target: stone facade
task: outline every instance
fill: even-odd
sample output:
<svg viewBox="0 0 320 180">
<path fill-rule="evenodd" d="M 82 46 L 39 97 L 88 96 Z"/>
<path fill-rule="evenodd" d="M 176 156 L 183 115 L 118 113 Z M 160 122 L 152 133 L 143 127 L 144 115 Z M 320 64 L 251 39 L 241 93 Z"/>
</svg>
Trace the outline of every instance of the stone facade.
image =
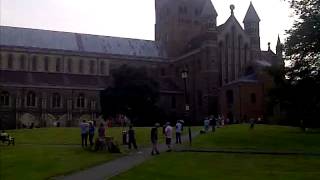
<svg viewBox="0 0 320 180">
<path fill-rule="evenodd" d="M 58 123 L 62 126 L 76 126 L 81 119 L 89 119 L 101 121 L 99 91 L 104 89 L 110 85 L 110 72 L 123 64 L 145 68 L 150 76 L 159 81 L 161 94 L 159 105 L 166 111 L 168 115 L 178 117 L 184 115 L 184 85 L 180 74 L 183 69 L 187 69 L 189 73 L 187 88 L 190 102 L 190 116 L 193 121 L 199 121 L 211 114 L 222 114 L 236 122 L 241 121 L 246 118 L 263 116 L 265 107 L 264 98 L 268 89 L 272 84 L 272 80 L 262 70 L 267 66 L 284 66 L 281 58 L 282 48 L 279 40 L 276 54 L 271 51 L 261 51 L 260 44 L 259 24 L 260 19 L 251 3 L 244 20 L 244 29 L 233 14 L 234 6 L 230 6 L 231 15 L 224 24 L 217 26 L 216 19 L 218 14 L 210 0 L 193 0 L 189 1 L 181 0 L 156 0 L 156 8 L 155 41 L 151 41 L 101 36 L 19 28 L 0 26 L 0 87 L 1 99 L 0 108 L 1 127 L 6 128 L 14 128 L 33 123 L 38 126 L 52 126 Z"/>
</svg>

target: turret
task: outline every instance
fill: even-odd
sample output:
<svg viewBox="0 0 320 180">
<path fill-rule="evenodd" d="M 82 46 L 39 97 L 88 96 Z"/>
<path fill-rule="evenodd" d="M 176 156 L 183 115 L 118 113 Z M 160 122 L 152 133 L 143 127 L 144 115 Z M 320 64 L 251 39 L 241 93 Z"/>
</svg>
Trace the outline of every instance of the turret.
<svg viewBox="0 0 320 180">
<path fill-rule="evenodd" d="M 259 27 L 260 19 L 252 3 L 251 1 L 243 22 L 244 24 L 244 29 L 246 33 L 247 33 L 251 40 L 251 45 L 253 49 L 260 50 L 260 32 Z"/>
<path fill-rule="evenodd" d="M 276 53 L 279 58 L 282 58 L 283 49 L 283 45 L 281 43 L 279 35 L 278 38 L 276 48 Z"/>
<path fill-rule="evenodd" d="M 217 21 L 216 21 L 218 14 L 211 1 L 212 0 L 206 0 L 204 7 L 202 11 L 201 16 L 203 19 L 205 23 L 206 21 L 205 28 L 208 30 L 215 30 L 217 25 Z"/>
</svg>

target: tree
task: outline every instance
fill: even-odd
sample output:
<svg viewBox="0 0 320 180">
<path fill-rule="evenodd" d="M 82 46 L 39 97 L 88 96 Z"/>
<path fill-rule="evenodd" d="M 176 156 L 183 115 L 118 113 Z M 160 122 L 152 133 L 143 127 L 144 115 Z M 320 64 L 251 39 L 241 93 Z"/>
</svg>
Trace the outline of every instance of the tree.
<svg viewBox="0 0 320 180">
<path fill-rule="evenodd" d="M 285 72 L 286 78 L 281 81 L 276 82 L 276 87 L 272 93 L 274 97 L 280 103 L 287 113 L 287 118 L 292 125 L 299 125 L 303 121 L 304 126 L 314 127 L 316 126 L 320 126 L 319 116 L 320 108 L 320 34 L 320 0 L 291 0 L 290 3 L 295 13 L 298 18 L 291 29 L 287 31 L 288 37 L 285 46 L 286 60 L 288 60 L 290 65 L 286 68 Z"/>
<path fill-rule="evenodd" d="M 155 121 L 157 116 L 162 111 L 156 106 L 159 96 L 159 86 L 157 82 L 151 78 L 147 76 L 146 70 L 142 68 L 135 68 L 124 65 L 112 72 L 113 83 L 111 87 L 108 88 L 101 92 L 100 96 L 103 115 L 105 117 L 114 117 L 119 114 L 123 114 L 127 116 L 137 125 L 149 125 Z"/>
</svg>

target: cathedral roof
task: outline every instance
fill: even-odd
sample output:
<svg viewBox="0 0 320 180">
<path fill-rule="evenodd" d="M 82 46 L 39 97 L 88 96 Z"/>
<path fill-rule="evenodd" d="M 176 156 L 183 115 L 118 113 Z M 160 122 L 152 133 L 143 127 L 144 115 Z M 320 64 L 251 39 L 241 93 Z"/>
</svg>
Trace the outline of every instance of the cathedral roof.
<svg viewBox="0 0 320 180">
<path fill-rule="evenodd" d="M 30 48 L 36 48 L 54 50 L 74 51 L 78 52 L 93 53 L 109 54 L 116 55 L 135 56 L 139 57 L 162 58 L 166 57 L 165 53 L 157 42 L 153 41 L 133 39 L 114 37 L 83 34 L 74 33 L 32 29 L 3 26 L 0 26 L 0 46 L 8 46 Z"/>
<path fill-rule="evenodd" d="M 260 19 L 251 1 L 250 4 L 250 5 L 248 9 L 243 22 L 260 22 Z"/>
<path fill-rule="evenodd" d="M 217 17 L 218 15 L 218 14 L 211 1 L 212 0 L 206 0 L 203 7 L 202 12 L 202 16 L 206 17 L 211 16 Z"/>
</svg>

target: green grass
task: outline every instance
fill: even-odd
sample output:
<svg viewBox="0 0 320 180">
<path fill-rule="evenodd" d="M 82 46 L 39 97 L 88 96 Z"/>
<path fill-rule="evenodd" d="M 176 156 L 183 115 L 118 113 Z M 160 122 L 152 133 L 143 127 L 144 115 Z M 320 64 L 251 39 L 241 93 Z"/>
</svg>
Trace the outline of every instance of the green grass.
<svg viewBox="0 0 320 180">
<path fill-rule="evenodd" d="M 193 143 L 193 147 L 202 148 L 210 148 L 243 149 L 256 149 L 260 150 L 283 151 L 291 151 L 314 152 L 320 152 L 320 132 L 314 132 L 306 133 L 302 132 L 299 128 L 280 126 L 262 125 L 257 125 L 254 130 L 249 130 L 249 125 L 234 125 L 216 129 L 216 133 L 209 133 L 204 135 L 200 135 L 195 139 Z"/>
<path fill-rule="evenodd" d="M 121 146 L 122 154 L 112 154 L 105 152 L 94 152 L 87 149 L 83 149 L 80 145 L 81 140 L 79 128 L 41 128 L 39 129 L 25 129 L 8 131 L 9 134 L 15 137 L 16 146 L 6 146 L 0 142 L 0 179 L 8 179 L 12 180 L 17 179 L 43 179 L 80 170 L 105 162 L 109 161 L 127 154 L 129 151 L 126 146 Z M 139 149 L 150 145 L 150 128 L 135 128 L 137 143 Z M 120 144 L 122 143 L 122 132 L 123 128 L 118 128 L 114 127 L 106 130 L 106 135 L 114 137 L 116 141 Z M 159 139 L 160 143 L 165 141 L 160 127 L 159 130 Z M 197 130 L 200 128 L 194 128 Z"/>
<path fill-rule="evenodd" d="M 141 180 L 146 179 L 184 179 L 197 180 L 224 179 L 265 180 L 269 179 L 278 180 L 313 179 L 319 179 L 320 173 L 319 169 L 320 165 L 320 156 L 296 155 L 271 155 L 216 153 L 175 152 L 163 153 L 159 156 L 157 156 L 130 170 L 113 178 L 114 180 L 129 179 L 137 179 Z M 249 125 L 233 125 L 217 129 L 216 133 L 201 134 L 193 140 L 192 148 L 201 149 L 208 149 L 212 148 L 217 149 L 265 150 L 272 151 L 296 151 L 320 153 L 320 132 L 304 133 L 299 129 L 291 127 L 260 125 L 256 126 L 254 130 L 249 130 Z"/>
<path fill-rule="evenodd" d="M 151 179 L 156 180 L 168 179 L 201 180 L 223 179 L 232 180 L 271 180 L 281 180 L 318 179 L 320 175 L 319 166 L 320 168 L 320 157 L 290 156 L 251 155 L 223 154 L 209 153 L 167 153 L 156 157 L 131 170 L 116 177 L 112 180 L 123 180 L 128 179 L 147 180 Z"/>
<path fill-rule="evenodd" d="M 125 145 L 121 147 L 123 154 L 112 154 L 105 152 L 94 152 L 87 149 L 83 149 L 80 145 L 81 140 L 79 128 L 42 128 L 40 129 L 28 129 L 8 131 L 10 135 L 14 136 L 16 141 L 16 146 L 7 146 L 1 143 L 0 144 L 0 179 L 43 179 L 58 175 L 75 171 L 99 164 L 119 157 L 125 155 L 128 151 Z M 139 147 L 147 146 L 149 143 L 149 128 L 136 128 L 136 134 Z M 107 136 L 113 136 L 120 144 L 122 137 L 122 128 L 111 128 L 106 131 Z"/>
</svg>

